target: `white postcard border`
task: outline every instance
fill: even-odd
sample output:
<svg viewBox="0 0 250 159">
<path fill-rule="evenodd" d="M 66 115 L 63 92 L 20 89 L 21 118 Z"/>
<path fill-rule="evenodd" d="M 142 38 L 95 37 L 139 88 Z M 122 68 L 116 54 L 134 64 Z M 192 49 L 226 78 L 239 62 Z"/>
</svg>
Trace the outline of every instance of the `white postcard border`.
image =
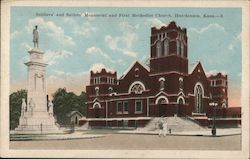
<svg viewBox="0 0 250 159">
<path fill-rule="evenodd" d="M 233 158 L 245 158 L 249 157 L 249 89 L 249 46 L 249 1 L 159 1 L 146 1 L 142 0 L 132 1 L 118 0 L 120 1 L 108 0 L 104 0 L 96 1 L 98 0 L 75 1 L 71 2 L 67 1 L 6 1 L 8 0 L 2 2 L 1 7 L 1 81 L 1 108 L 0 106 L 1 118 L 1 157 L 72 157 L 105 158 L 177 158 Z M 238 7 L 242 8 L 242 79 L 241 100 L 243 116 L 242 117 L 242 151 L 216 151 L 186 150 L 121 150 L 123 151 L 115 150 L 41 150 L 13 150 L 9 149 L 9 87 L 9 44 L 10 34 L 9 30 L 10 18 L 10 6 L 69 6 L 103 6 L 101 7 L 110 6 L 108 7 L 117 6 L 130 7 L 134 6 L 147 7 L 156 7 L 158 6 L 171 7 Z"/>
</svg>

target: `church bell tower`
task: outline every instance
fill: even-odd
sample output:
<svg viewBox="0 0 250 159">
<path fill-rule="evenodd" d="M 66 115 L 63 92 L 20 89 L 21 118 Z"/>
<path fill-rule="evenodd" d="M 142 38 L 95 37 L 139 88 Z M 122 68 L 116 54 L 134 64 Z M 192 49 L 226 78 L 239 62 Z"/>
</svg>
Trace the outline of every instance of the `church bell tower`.
<svg viewBox="0 0 250 159">
<path fill-rule="evenodd" d="M 175 25 L 177 24 L 173 21 L 167 26 L 163 26 L 159 29 L 155 28 L 156 27 L 151 28 L 151 43 L 150 41 L 151 52 L 150 65 L 151 73 L 159 73 L 175 71 L 181 73 L 188 73 L 188 64 L 187 41 L 186 28 L 181 28 Z"/>
</svg>

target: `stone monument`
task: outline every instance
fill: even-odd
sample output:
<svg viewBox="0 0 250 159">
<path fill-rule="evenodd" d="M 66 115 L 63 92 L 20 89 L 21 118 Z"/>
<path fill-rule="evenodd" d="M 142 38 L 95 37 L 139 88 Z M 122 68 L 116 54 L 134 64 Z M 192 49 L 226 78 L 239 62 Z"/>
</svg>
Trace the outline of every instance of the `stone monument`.
<svg viewBox="0 0 250 159">
<path fill-rule="evenodd" d="M 27 105 L 24 98 L 22 100 L 21 111 L 21 115 L 19 121 L 19 126 L 15 129 L 15 133 L 27 134 L 40 133 L 56 133 L 61 132 L 57 126 L 53 114 L 53 102 L 49 102 L 48 104 L 46 94 L 47 96 L 46 81 L 46 68 L 47 64 L 43 61 L 43 57 L 44 53 L 41 49 L 38 48 L 39 35 L 38 34 L 37 25 L 33 31 L 33 38 L 34 48 L 27 52 L 30 54 L 30 61 L 24 64 L 28 67 L 28 82 Z M 49 107 L 49 112 L 47 109 L 47 104 Z"/>
</svg>

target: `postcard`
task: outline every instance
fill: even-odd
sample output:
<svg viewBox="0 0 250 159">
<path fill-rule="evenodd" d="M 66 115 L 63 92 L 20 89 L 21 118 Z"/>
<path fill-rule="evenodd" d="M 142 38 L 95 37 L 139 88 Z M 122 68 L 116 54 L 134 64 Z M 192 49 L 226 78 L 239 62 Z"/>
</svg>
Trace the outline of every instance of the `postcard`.
<svg viewBox="0 0 250 159">
<path fill-rule="evenodd" d="M 234 2 L 230 1 L 71 1 L 4 1 L 1 5 L 1 106 L 1 157 L 9 157 L 108 158 L 249 158 L 249 22 L 249 1 Z"/>
</svg>

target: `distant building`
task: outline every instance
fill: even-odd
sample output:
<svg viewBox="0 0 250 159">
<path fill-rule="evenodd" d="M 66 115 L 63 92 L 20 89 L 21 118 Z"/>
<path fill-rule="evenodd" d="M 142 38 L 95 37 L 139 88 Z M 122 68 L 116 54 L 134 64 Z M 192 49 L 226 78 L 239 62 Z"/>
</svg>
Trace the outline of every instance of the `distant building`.
<svg viewBox="0 0 250 159">
<path fill-rule="evenodd" d="M 219 74 L 209 76 L 210 84 L 210 89 L 213 101 L 218 103 L 220 107 L 225 108 L 229 107 L 228 106 L 228 96 L 227 98 L 228 90 L 228 84 L 227 75 L 223 75 L 222 73 L 217 73 Z"/>
<path fill-rule="evenodd" d="M 168 26 L 164 26 L 159 29 L 151 28 L 150 47 L 150 65 L 148 66 L 142 64 L 137 61 L 131 65 L 125 73 L 118 79 L 116 72 L 107 72 L 104 67 L 100 72 L 90 72 L 90 84 L 86 86 L 87 100 L 87 118 L 90 122 L 89 126 L 120 126 L 121 121 L 131 126 L 139 126 L 145 124 L 149 117 L 174 116 L 174 115 L 183 116 L 190 116 L 198 120 L 201 116 L 207 120 L 211 113 L 210 102 L 218 102 L 218 108 L 228 108 L 228 87 L 227 76 L 220 73 L 207 77 L 201 63 L 188 64 L 188 39 L 186 29 L 176 26 L 175 22 L 171 22 Z"/>
<path fill-rule="evenodd" d="M 68 119 L 68 124 L 73 124 L 75 126 L 80 126 L 81 124 L 79 122 L 79 118 L 80 120 L 83 116 L 80 112 L 76 111 L 72 111 L 66 115 L 68 117 L 67 121 Z"/>
</svg>

